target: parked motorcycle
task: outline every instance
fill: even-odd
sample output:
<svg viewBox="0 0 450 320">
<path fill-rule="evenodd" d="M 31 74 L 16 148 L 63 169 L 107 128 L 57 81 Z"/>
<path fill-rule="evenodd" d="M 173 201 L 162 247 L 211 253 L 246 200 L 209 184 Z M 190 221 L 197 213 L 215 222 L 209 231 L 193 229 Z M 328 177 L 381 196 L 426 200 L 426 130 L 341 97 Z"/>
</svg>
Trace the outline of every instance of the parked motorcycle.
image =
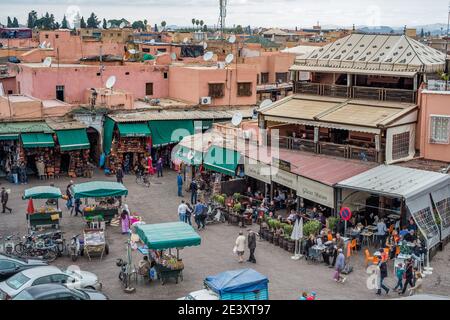
<svg viewBox="0 0 450 320">
<path fill-rule="evenodd" d="M 223 212 L 224 208 L 220 206 L 215 205 L 214 203 L 210 202 L 209 204 L 208 202 L 208 207 L 206 220 L 206 224 L 223 223 L 225 222 L 225 216 Z"/>
<path fill-rule="evenodd" d="M 71 257 L 72 261 L 76 262 L 75 261 L 79 258 L 78 257 L 83 255 L 83 241 L 79 239 L 80 235 L 79 234 L 74 236 L 73 236 L 70 241 L 69 249 L 69 253 Z"/>
</svg>

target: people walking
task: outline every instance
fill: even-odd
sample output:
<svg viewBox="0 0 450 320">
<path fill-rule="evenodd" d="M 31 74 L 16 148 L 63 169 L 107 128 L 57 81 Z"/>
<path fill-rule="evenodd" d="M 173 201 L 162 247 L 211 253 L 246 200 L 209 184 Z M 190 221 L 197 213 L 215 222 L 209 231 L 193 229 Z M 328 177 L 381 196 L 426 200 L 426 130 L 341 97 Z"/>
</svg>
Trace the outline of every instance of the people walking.
<svg viewBox="0 0 450 320">
<path fill-rule="evenodd" d="M 190 184 L 190 188 L 189 188 L 191 192 L 191 203 L 196 203 L 197 201 L 198 184 L 197 183 L 195 179 L 193 179 Z"/>
<path fill-rule="evenodd" d="M 380 219 L 377 224 L 377 230 L 376 235 L 377 239 L 377 243 L 382 247 L 385 245 L 386 239 L 386 235 L 387 229 L 386 224 L 385 224 L 383 219 Z"/>
<path fill-rule="evenodd" d="M 414 276 L 413 263 L 411 259 L 410 259 L 406 262 L 405 271 L 405 281 L 403 285 L 403 290 L 398 294 L 405 294 L 408 285 L 409 283 L 410 287 L 414 287 Z"/>
<path fill-rule="evenodd" d="M 23 184 L 27 184 L 28 182 L 27 172 L 27 168 L 24 162 L 21 162 L 20 166 L 19 167 L 19 171 L 20 183 Z"/>
<path fill-rule="evenodd" d="M 386 260 L 382 259 L 381 259 L 378 265 L 379 269 L 380 269 L 379 276 L 379 285 L 376 294 L 380 296 L 383 289 L 387 294 L 390 292 L 389 288 L 384 285 L 384 280 L 387 276 L 387 265 Z"/>
<path fill-rule="evenodd" d="M 126 209 L 128 208 L 124 208 L 122 211 L 120 218 L 121 222 L 121 226 L 122 234 L 126 234 L 129 232 L 130 224 L 130 219 L 129 210 Z"/>
<path fill-rule="evenodd" d="M 334 280 L 337 282 L 341 282 L 343 283 L 345 282 L 346 278 L 341 276 L 341 273 L 345 266 L 345 257 L 342 249 L 338 249 L 338 253 L 335 266 Z"/>
<path fill-rule="evenodd" d="M 205 228 L 205 222 L 203 218 L 203 215 L 205 207 L 201 201 L 197 201 L 196 206 L 195 204 L 193 215 L 194 213 L 194 219 L 197 225 L 198 229 Z"/>
<path fill-rule="evenodd" d="M 179 204 L 178 209 L 179 221 L 184 222 L 185 222 L 185 219 L 186 213 L 188 209 L 187 205 L 186 205 L 184 200 L 182 200 L 180 206 Z"/>
<path fill-rule="evenodd" d="M 157 173 L 157 177 L 163 177 L 163 160 L 160 156 L 159 158 L 156 165 Z"/>
<path fill-rule="evenodd" d="M 256 259 L 254 255 L 256 247 L 256 234 L 253 230 L 249 229 L 248 228 L 248 233 L 247 240 L 248 246 L 250 253 L 248 261 L 254 263 L 256 263 Z"/>
<path fill-rule="evenodd" d="M 121 166 L 118 166 L 116 172 L 116 176 L 117 182 L 123 184 L 123 179 L 124 175 L 123 170 Z"/>
<path fill-rule="evenodd" d="M 75 198 L 74 204 L 75 204 L 73 208 L 72 206 L 71 214 L 72 216 L 73 211 L 75 212 L 75 216 L 79 216 L 78 215 L 79 212 L 82 217 L 83 213 L 80 208 L 81 204 L 81 200 L 82 199 L 78 198 L 76 200 Z"/>
<path fill-rule="evenodd" d="M 413 295 L 418 293 L 422 293 L 422 285 L 423 283 L 422 274 L 419 272 L 416 273 L 416 278 L 414 286 L 413 286 L 409 289 L 410 291 L 409 295 Z"/>
<path fill-rule="evenodd" d="M 68 185 L 67 184 L 66 191 L 67 200 L 66 205 L 67 209 L 70 210 L 73 208 L 73 187 L 74 183 L 72 179 Z"/>
<path fill-rule="evenodd" d="M 403 268 L 403 264 L 401 263 L 399 263 L 397 267 L 396 275 L 397 279 L 397 283 L 394 289 L 394 291 L 397 291 L 398 288 L 398 292 L 401 292 L 403 288 L 403 277 L 405 273 L 405 269 Z"/>
<path fill-rule="evenodd" d="M 177 180 L 178 196 L 181 197 L 183 197 L 182 191 L 183 183 L 183 178 L 180 171 L 179 173 L 178 171 Z"/>
<path fill-rule="evenodd" d="M 192 204 L 186 203 L 187 207 L 186 213 L 185 216 L 184 222 L 192 226 L 191 217 L 193 210 L 192 206 L 190 205 Z"/>
<path fill-rule="evenodd" d="M 242 231 L 240 231 L 239 234 L 240 235 L 236 238 L 234 250 L 233 251 L 237 254 L 239 263 L 243 263 L 244 260 L 243 259 L 245 251 L 245 247 L 246 237 L 244 236 Z"/>
<path fill-rule="evenodd" d="M 11 213 L 12 213 L 12 209 L 7 206 L 8 201 L 9 199 L 9 195 L 4 186 L 3 188 L 2 186 L 1 191 L 1 197 L 2 209 L 2 213 L 5 213 L 5 210 L 7 210 Z"/>
</svg>

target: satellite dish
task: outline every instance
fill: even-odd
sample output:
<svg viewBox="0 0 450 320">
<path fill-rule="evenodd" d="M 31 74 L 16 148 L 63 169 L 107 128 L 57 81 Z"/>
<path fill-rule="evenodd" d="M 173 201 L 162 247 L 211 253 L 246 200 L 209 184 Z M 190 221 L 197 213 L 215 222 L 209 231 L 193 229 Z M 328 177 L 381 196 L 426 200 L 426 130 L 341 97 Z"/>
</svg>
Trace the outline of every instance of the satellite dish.
<svg viewBox="0 0 450 320">
<path fill-rule="evenodd" d="M 234 55 L 230 53 L 230 54 L 227 55 L 225 59 L 225 62 L 228 64 L 232 63 L 234 59 Z"/>
<path fill-rule="evenodd" d="M 111 76 L 107 79 L 106 84 L 106 88 L 111 89 L 112 89 L 116 82 L 116 78 L 115 76 Z"/>
<path fill-rule="evenodd" d="M 174 60 L 178 59 L 177 58 L 177 56 L 175 52 L 174 51 L 171 55 L 171 59 Z"/>
<path fill-rule="evenodd" d="M 155 39 L 151 39 L 150 42 L 150 44 L 154 45 L 156 43 Z"/>
<path fill-rule="evenodd" d="M 218 68 L 221 69 L 225 69 L 226 64 L 224 63 L 226 62 L 218 62 Z"/>
<path fill-rule="evenodd" d="M 262 101 L 259 107 L 259 110 L 265 109 L 266 108 L 272 104 L 273 103 L 271 99 L 267 99 L 263 101 Z"/>
<path fill-rule="evenodd" d="M 119 26 L 120 29 L 121 27 L 121 29 L 125 27 L 126 26 L 125 22 L 121 22 Z"/>
<path fill-rule="evenodd" d="M 129 49 L 128 51 L 131 55 L 135 55 L 138 51 L 135 49 Z"/>
<path fill-rule="evenodd" d="M 183 40 L 183 43 L 188 43 L 189 40 L 186 36 Z"/>
<path fill-rule="evenodd" d="M 235 35 L 231 35 L 228 40 L 228 42 L 232 44 L 236 42 L 236 36 Z"/>
<path fill-rule="evenodd" d="M 240 125 L 243 119 L 242 113 L 238 112 L 234 114 L 231 121 L 234 127 L 235 125 L 236 127 Z"/>
<path fill-rule="evenodd" d="M 211 60 L 213 58 L 214 54 L 213 52 L 209 51 L 205 53 L 203 57 L 204 61 L 206 61 L 206 62 Z"/>
<path fill-rule="evenodd" d="M 51 66 L 52 62 L 52 58 L 50 57 L 46 57 L 44 61 L 43 62 L 43 66 L 48 68 L 49 67 Z"/>
<path fill-rule="evenodd" d="M 108 29 L 112 27 L 112 23 L 110 21 L 109 23 L 108 21 L 107 26 Z"/>
<path fill-rule="evenodd" d="M 42 44 L 42 47 L 45 47 L 46 46 L 46 42 L 45 40 Z"/>
<path fill-rule="evenodd" d="M 51 47 L 51 43 L 47 43 L 46 48 L 50 48 Z"/>
</svg>

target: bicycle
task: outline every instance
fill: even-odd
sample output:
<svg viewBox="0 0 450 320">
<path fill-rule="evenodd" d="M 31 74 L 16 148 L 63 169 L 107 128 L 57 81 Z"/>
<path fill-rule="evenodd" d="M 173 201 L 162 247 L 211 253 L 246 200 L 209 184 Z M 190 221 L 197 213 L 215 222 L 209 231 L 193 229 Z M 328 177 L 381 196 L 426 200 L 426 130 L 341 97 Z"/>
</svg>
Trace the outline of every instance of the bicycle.
<svg viewBox="0 0 450 320">
<path fill-rule="evenodd" d="M 142 185 L 147 187 L 148 189 L 150 186 L 149 174 L 141 173 L 137 172 L 139 173 L 136 173 L 136 182 L 138 185 Z"/>
</svg>

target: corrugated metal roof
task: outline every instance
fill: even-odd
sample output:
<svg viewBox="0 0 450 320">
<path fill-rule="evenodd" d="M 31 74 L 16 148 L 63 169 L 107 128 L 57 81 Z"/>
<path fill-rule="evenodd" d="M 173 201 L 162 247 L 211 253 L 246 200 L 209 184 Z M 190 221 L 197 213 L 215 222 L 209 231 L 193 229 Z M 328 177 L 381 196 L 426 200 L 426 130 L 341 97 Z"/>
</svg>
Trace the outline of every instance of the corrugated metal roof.
<svg viewBox="0 0 450 320">
<path fill-rule="evenodd" d="M 343 68 L 371 70 L 399 71 L 412 72 L 425 72 L 429 73 L 443 70 L 445 66 L 445 54 L 404 35 L 382 35 L 360 34 L 355 33 L 327 45 L 312 52 L 307 56 L 296 61 L 296 65 L 304 65 L 320 67 Z"/>
<path fill-rule="evenodd" d="M 392 165 L 382 165 L 348 179 L 342 181 L 338 183 L 339 187 L 385 195 L 406 198 L 414 198 L 418 196 L 441 188 L 446 185 L 450 185 L 450 176 L 445 174 L 408 168 Z"/>
<path fill-rule="evenodd" d="M 142 122 L 156 120 L 195 120 L 210 119 L 214 120 L 225 119 L 231 119 L 236 112 L 240 112 L 244 118 L 251 118 L 253 113 L 253 108 L 248 108 L 244 109 L 231 109 L 224 111 L 216 110 L 212 111 L 200 110 L 180 111 L 172 110 L 152 111 L 132 113 L 113 114 L 107 115 L 116 122 Z"/>
<path fill-rule="evenodd" d="M 291 72 L 292 71 L 319 72 L 332 73 L 344 73 L 355 74 L 374 75 L 399 77 L 403 77 L 412 78 L 418 73 L 414 71 L 397 71 L 377 70 L 363 69 L 363 65 L 359 68 L 347 68 L 331 67 L 321 66 L 299 65 L 294 65 L 290 67 Z"/>
</svg>

